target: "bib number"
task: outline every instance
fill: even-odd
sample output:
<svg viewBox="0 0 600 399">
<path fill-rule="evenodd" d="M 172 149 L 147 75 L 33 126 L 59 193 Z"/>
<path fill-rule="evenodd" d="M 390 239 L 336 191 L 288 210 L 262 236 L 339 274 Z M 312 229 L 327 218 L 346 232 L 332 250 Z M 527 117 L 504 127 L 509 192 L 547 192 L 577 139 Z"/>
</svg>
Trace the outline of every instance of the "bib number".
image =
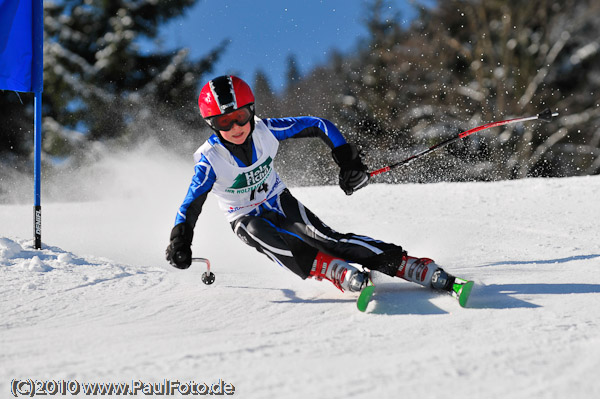
<svg viewBox="0 0 600 399">
<path fill-rule="evenodd" d="M 252 202 L 255 198 L 256 192 L 260 192 L 264 191 L 264 192 L 268 191 L 268 184 L 266 183 L 264 183 L 256 189 L 251 190 L 250 199 Z"/>
</svg>

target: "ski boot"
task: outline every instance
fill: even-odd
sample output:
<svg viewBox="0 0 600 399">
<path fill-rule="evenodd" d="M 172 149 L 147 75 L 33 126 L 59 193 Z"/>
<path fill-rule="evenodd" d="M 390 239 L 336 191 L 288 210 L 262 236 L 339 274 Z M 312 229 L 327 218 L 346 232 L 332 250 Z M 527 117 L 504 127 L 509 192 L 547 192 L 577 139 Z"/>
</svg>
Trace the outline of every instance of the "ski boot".
<svg viewBox="0 0 600 399">
<path fill-rule="evenodd" d="M 418 258 L 409 256 L 399 248 L 389 250 L 370 259 L 365 262 L 368 269 L 377 271 L 392 277 L 399 277 L 405 280 L 416 283 L 422 286 L 435 290 L 448 293 L 458 300 L 461 306 L 465 307 L 474 284 L 474 282 L 450 275 L 441 268 L 432 260 L 428 258 Z M 365 299 L 359 303 L 359 310 L 365 311 L 369 298 L 364 294 Z"/>
<path fill-rule="evenodd" d="M 448 274 L 431 259 L 427 258 L 418 258 L 410 256 L 404 253 L 397 271 L 396 276 L 432 289 L 451 292 L 454 283 L 455 277 Z"/>
<path fill-rule="evenodd" d="M 370 259 L 365 263 L 368 269 L 377 271 L 392 277 L 398 277 L 432 289 L 446 291 L 451 291 L 455 278 L 447 273 L 429 258 L 418 258 L 410 256 L 400 248 L 389 250 Z"/>
<path fill-rule="evenodd" d="M 367 284 L 368 280 L 368 273 L 360 271 L 343 260 L 319 251 L 313 263 L 309 278 L 313 277 L 317 280 L 326 279 L 330 281 L 339 289 L 343 292 L 345 291 L 358 292 L 362 290 Z"/>
<path fill-rule="evenodd" d="M 409 281 L 440 291 L 448 293 L 459 301 L 460 306 L 465 307 L 474 284 L 473 282 L 450 275 L 434 263 L 433 260 L 426 258 L 417 258 L 404 255 L 402 258 L 402 262 L 397 272 L 397 276 Z"/>
</svg>

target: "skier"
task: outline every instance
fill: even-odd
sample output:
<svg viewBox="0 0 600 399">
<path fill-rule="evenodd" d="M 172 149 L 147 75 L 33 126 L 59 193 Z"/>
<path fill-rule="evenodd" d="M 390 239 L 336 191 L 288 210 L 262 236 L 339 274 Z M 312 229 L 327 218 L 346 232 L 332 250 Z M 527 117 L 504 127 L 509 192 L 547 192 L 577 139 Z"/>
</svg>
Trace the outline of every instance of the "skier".
<svg viewBox="0 0 600 399">
<path fill-rule="evenodd" d="M 198 99 L 201 115 L 215 133 L 195 152 L 195 173 L 185 198 L 177 214 L 165 257 L 175 268 L 186 269 L 191 265 L 193 230 L 208 194 L 211 189 L 233 230 L 240 239 L 282 266 L 286 267 L 303 279 L 310 278 L 330 280 L 341 291 L 361 291 L 368 283 L 368 273 L 350 264 L 354 264 L 439 290 L 450 291 L 455 279 L 429 259 L 409 256 L 400 246 L 353 233 L 340 233 L 330 228 L 292 195 L 272 166 L 280 141 L 290 138 L 320 137 L 331 149 L 333 160 L 340 166 L 339 185 L 347 195 L 368 185 L 369 175 L 361 159 L 356 145 L 347 142 L 334 124 L 327 120 L 315 117 L 268 118 L 262 119 L 255 116 L 255 99 L 251 88 L 240 78 L 233 76 L 221 76 L 209 81 L 202 89 Z"/>
</svg>

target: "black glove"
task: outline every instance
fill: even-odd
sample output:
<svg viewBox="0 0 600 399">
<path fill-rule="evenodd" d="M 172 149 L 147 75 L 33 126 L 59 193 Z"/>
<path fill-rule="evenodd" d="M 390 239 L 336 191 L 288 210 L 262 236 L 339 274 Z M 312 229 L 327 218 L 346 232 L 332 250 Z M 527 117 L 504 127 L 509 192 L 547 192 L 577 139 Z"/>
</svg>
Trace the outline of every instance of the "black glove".
<svg viewBox="0 0 600 399">
<path fill-rule="evenodd" d="M 186 269 L 190 267 L 192 258 L 191 246 L 193 235 L 193 228 L 183 223 L 178 224 L 172 229 L 170 237 L 170 243 L 166 250 L 166 258 L 170 263 L 173 266 L 180 269 Z"/>
<path fill-rule="evenodd" d="M 339 184 L 342 189 L 347 195 L 351 195 L 355 191 L 367 185 L 370 177 L 366 167 L 361 161 L 359 152 L 355 144 L 348 143 L 333 149 L 332 154 L 335 161 L 340 167 Z"/>
</svg>

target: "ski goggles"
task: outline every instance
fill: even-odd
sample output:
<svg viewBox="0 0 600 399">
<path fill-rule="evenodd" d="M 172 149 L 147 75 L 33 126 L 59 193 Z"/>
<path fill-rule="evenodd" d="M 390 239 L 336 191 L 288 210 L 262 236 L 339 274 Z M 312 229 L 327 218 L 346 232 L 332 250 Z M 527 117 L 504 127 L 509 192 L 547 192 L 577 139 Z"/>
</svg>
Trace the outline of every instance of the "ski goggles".
<svg viewBox="0 0 600 399">
<path fill-rule="evenodd" d="M 209 124 L 214 128 L 220 131 L 228 131 L 232 129 L 234 124 L 236 124 L 239 126 L 243 126 L 249 122 L 254 115 L 254 110 L 252 105 L 248 105 L 250 106 L 245 106 L 234 111 L 226 114 L 220 115 L 215 116 L 208 119 Z"/>
</svg>

